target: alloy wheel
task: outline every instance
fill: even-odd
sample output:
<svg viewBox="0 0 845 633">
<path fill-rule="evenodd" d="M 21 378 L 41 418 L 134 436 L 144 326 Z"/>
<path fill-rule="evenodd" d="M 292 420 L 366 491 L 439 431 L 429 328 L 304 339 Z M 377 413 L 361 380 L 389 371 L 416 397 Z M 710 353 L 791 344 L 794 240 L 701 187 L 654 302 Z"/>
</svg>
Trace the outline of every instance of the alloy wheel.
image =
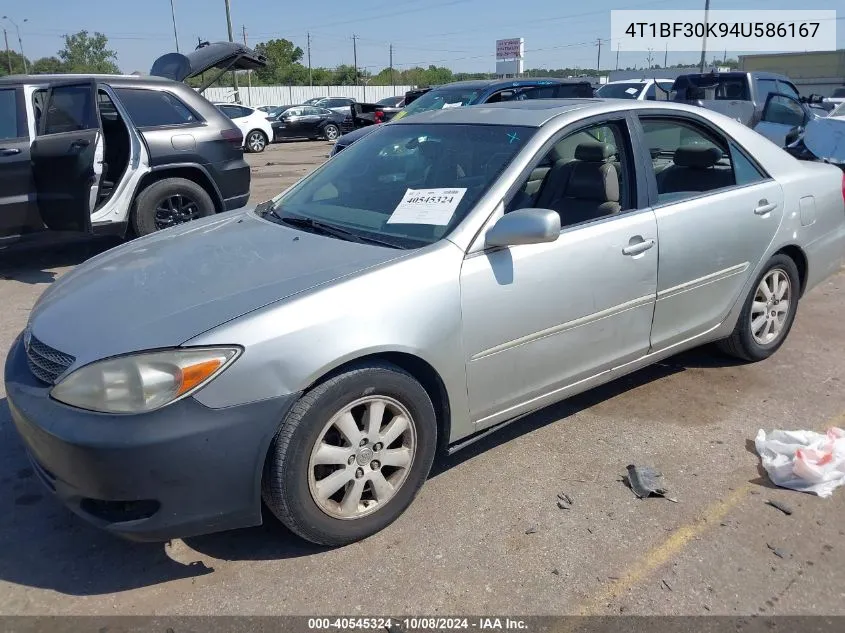
<svg viewBox="0 0 845 633">
<path fill-rule="evenodd" d="M 182 194 L 176 194 L 163 199 L 156 207 L 155 210 L 154 220 L 156 229 L 159 230 L 194 220 L 200 217 L 200 210 L 196 201 Z"/>
<path fill-rule="evenodd" d="M 771 344 L 779 338 L 786 324 L 792 299 L 792 290 L 790 278 L 782 268 L 774 268 L 767 272 L 758 285 L 752 304 L 750 317 L 751 321 L 751 332 L 754 339 L 758 344 L 765 345 Z"/>
<path fill-rule="evenodd" d="M 314 501 L 323 512 L 337 519 L 357 519 L 379 510 L 393 498 L 405 482 L 413 464 L 417 445 L 416 423 L 407 408 L 397 401 L 386 396 L 369 396 L 354 401 L 336 413 L 323 428 L 311 452 L 308 467 L 309 490 Z"/>
<path fill-rule="evenodd" d="M 324 133 L 327 140 L 332 141 L 336 140 L 339 136 L 339 132 L 337 127 L 333 125 L 329 125 L 324 129 Z"/>
<path fill-rule="evenodd" d="M 266 140 L 263 133 L 259 131 L 254 131 L 250 133 L 247 139 L 247 145 L 252 152 L 262 152 L 266 145 Z"/>
</svg>

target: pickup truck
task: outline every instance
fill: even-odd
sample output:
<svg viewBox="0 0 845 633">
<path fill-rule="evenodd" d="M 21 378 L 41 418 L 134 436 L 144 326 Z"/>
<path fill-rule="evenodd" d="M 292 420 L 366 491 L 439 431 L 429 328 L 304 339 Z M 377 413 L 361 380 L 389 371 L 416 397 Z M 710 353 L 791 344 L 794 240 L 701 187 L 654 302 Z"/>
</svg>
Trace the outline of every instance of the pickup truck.
<svg viewBox="0 0 845 633">
<path fill-rule="evenodd" d="M 708 108 L 735 119 L 783 147 L 788 133 L 795 128 L 803 128 L 809 121 L 827 114 L 819 104 L 819 99 L 801 97 L 795 85 L 785 76 L 767 72 L 713 72 L 687 74 L 677 77 L 672 87 L 672 100 Z"/>
</svg>

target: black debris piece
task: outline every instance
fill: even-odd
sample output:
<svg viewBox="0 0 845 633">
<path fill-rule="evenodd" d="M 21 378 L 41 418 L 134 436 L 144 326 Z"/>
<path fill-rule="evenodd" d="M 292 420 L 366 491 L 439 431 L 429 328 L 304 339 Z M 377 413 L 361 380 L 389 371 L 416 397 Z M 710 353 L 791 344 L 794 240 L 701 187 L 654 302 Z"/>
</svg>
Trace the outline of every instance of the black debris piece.
<svg viewBox="0 0 845 633">
<path fill-rule="evenodd" d="M 673 590 L 670 584 L 664 579 L 663 578 L 662 583 L 669 591 L 673 591 Z"/>
<path fill-rule="evenodd" d="M 560 571 L 556 568 L 554 569 L 553 569 L 551 573 L 558 576 L 560 575 Z"/>
<path fill-rule="evenodd" d="M 567 510 L 570 509 L 573 504 L 573 499 L 567 494 L 562 492 L 557 495 L 557 504 L 558 508 Z"/>
<path fill-rule="evenodd" d="M 793 510 L 788 506 L 780 502 L 772 500 L 766 500 L 766 504 L 775 508 L 787 515 L 793 514 Z"/>
</svg>

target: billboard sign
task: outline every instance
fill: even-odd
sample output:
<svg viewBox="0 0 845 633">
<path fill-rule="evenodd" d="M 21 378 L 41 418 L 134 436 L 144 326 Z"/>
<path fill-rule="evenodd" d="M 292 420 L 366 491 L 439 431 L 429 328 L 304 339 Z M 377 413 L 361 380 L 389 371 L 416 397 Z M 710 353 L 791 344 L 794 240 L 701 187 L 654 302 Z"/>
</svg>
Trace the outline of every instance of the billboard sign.
<svg viewBox="0 0 845 633">
<path fill-rule="evenodd" d="M 511 59 L 522 59 L 524 55 L 524 38 L 513 38 L 509 39 L 496 40 L 496 60 Z"/>
</svg>

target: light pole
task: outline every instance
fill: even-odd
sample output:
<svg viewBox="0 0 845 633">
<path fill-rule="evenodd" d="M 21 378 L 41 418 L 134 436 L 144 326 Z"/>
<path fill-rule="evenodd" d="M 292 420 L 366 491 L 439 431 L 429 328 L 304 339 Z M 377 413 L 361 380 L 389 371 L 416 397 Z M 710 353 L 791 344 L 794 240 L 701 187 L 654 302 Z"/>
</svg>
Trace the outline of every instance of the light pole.
<svg viewBox="0 0 845 633">
<path fill-rule="evenodd" d="M 171 11 L 173 27 L 175 43 L 177 53 L 180 52 L 179 49 L 178 35 L 176 21 L 175 13 L 174 0 L 170 0 L 171 7 Z"/>
<path fill-rule="evenodd" d="M 28 74 L 28 67 L 23 48 L 22 41 L 18 24 L 14 20 L 7 16 L 3 16 L 2 20 L 3 19 L 8 21 L 15 27 L 18 38 L 19 45 L 25 74 Z M 28 22 L 28 19 L 23 19 L 23 23 Z"/>
</svg>

